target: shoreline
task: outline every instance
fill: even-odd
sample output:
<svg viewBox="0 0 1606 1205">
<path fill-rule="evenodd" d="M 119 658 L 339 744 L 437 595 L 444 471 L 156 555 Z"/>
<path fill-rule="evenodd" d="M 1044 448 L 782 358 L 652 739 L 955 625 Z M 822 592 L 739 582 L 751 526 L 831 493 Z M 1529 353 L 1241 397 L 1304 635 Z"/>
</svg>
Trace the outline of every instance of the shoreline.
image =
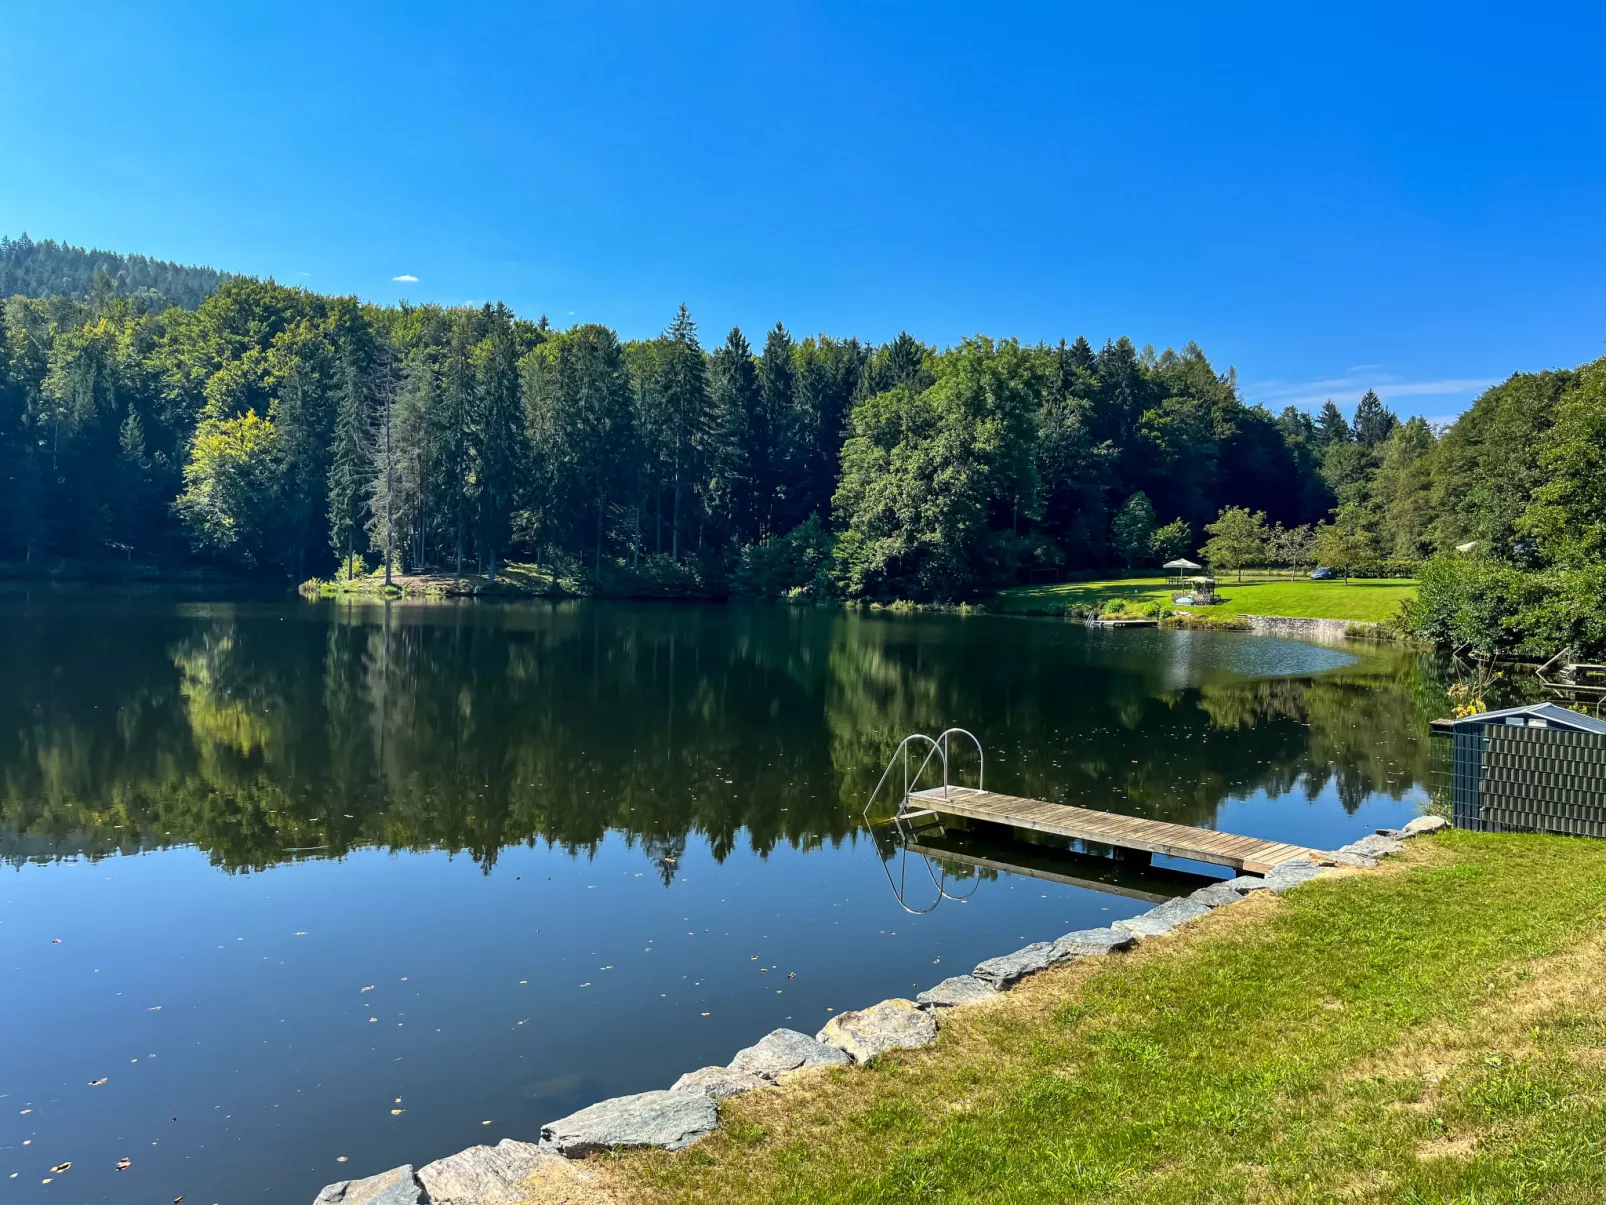
<svg viewBox="0 0 1606 1205">
<path fill-rule="evenodd" d="M 1380 859 L 1404 851 L 1405 841 L 1448 827 L 1441 817 L 1422 816 L 1398 830 L 1373 833 L 1315 860 L 1283 863 L 1264 876 L 1244 875 L 1202 888 L 1106 928 L 1076 931 L 980 962 L 970 974 L 950 977 L 912 999 L 896 998 L 834 1015 L 815 1036 L 778 1028 L 736 1054 L 729 1065 L 690 1070 L 670 1087 L 611 1098 L 542 1125 L 535 1141 L 505 1138 L 495 1145 L 477 1145 L 419 1167 L 404 1165 L 360 1179 L 333 1182 L 318 1194 L 313 1205 L 357 1205 L 382 1200 L 388 1205 L 492 1205 L 499 1202 L 624 1201 L 635 1197 L 615 1197 L 608 1168 L 587 1156 L 607 1156 L 611 1162 L 627 1150 L 679 1153 L 732 1126 L 723 1102 L 746 1094 L 799 1108 L 808 1101 L 808 1085 L 820 1075 L 851 1076 L 859 1069 L 875 1072 L 883 1055 L 931 1046 L 954 1011 L 989 1006 L 1029 978 L 1057 966 L 1079 963 L 1096 966 L 1220 910 L 1235 908 L 1261 894 L 1278 895 L 1331 873 L 1376 870 Z"/>
</svg>

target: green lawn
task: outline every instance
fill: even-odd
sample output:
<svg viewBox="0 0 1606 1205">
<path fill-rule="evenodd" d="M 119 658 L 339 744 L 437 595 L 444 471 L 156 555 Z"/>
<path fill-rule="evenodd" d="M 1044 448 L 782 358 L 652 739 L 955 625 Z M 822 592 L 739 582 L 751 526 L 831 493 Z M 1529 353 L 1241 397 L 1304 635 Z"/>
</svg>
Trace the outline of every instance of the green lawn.
<svg viewBox="0 0 1606 1205">
<path fill-rule="evenodd" d="M 1306 578 L 1250 579 L 1239 585 L 1229 577 L 1218 580 L 1218 591 L 1224 602 L 1197 610 L 1202 614 L 1244 614 L 1382 622 L 1396 615 L 1401 602 L 1416 596 L 1416 581 L 1408 579 L 1360 579 L 1320 582 Z M 1091 608 L 1101 602 L 1121 597 L 1169 602 L 1175 587 L 1159 575 L 1011 588 L 1000 592 L 988 609 L 1005 612 L 1050 613 Z"/>
<path fill-rule="evenodd" d="M 781 1091 L 728 1099 L 721 1132 L 688 1152 L 624 1157 L 598 1167 L 622 1200 L 664 1202 L 886 1203 L 891 1202 L 1398 1202 L 1473 1205 L 1494 1202 L 1601 1202 L 1606 1192 L 1606 924 L 1602 845 L 1583 838 L 1448 833 L 1420 840 L 1382 869 L 1309 883 L 1280 898 L 1263 893 L 1130 953 L 1054 968 L 988 1004 L 947 1012 L 935 1046 L 884 1057 L 868 1068 L 835 1069 Z"/>
</svg>

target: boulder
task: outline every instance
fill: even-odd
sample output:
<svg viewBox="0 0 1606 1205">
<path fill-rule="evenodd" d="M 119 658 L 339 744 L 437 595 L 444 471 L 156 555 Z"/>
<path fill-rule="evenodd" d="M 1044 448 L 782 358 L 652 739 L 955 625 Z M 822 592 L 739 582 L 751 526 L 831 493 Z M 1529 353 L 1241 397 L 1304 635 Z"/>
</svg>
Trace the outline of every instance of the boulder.
<svg viewBox="0 0 1606 1205">
<path fill-rule="evenodd" d="M 1055 962 L 1052 942 L 1038 942 L 1006 955 L 984 961 L 975 967 L 973 973 L 974 977 L 992 985 L 998 989 L 1006 989 L 1022 978 L 1045 968 Z"/>
<path fill-rule="evenodd" d="M 1165 902 L 1142 914 L 1128 919 L 1115 922 L 1114 927 L 1126 930 L 1141 937 L 1149 937 L 1162 935 L 1187 922 L 1207 914 L 1210 908 L 1186 898 L 1179 897 Z"/>
<path fill-rule="evenodd" d="M 364 1179 L 343 1181 L 328 1185 L 316 1197 L 314 1205 L 427 1205 L 429 1198 L 416 1179 L 412 1165 L 404 1165 Z"/>
<path fill-rule="evenodd" d="M 1274 892 L 1280 893 L 1320 875 L 1324 872 L 1324 868 L 1315 862 L 1304 859 L 1296 859 L 1279 864 L 1266 875 L 1264 881 L 1266 887 Z"/>
<path fill-rule="evenodd" d="M 699 1092 L 717 1100 L 756 1089 L 770 1086 L 769 1081 L 749 1072 L 735 1069 L 731 1067 L 709 1066 L 684 1074 L 671 1086 L 670 1091 L 682 1091 Z"/>
<path fill-rule="evenodd" d="M 1400 831 L 1400 836 L 1410 838 L 1433 832 L 1449 827 L 1449 821 L 1439 816 L 1424 815 L 1415 818 L 1408 822 Z"/>
<path fill-rule="evenodd" d="M 1237 892 L 1241 895 L 1247 895 L 1255 891 L 1267 889 L 1267 882 L 1263 877 L 1255 875 L 1240 875 L 1232 879 L 1224 881 L 1217 885 L 1225 887 Z"/>
<path fill-rule="evenodd" d="M 1372 858 L 1376 858 L 1401 852 L 1404 847 L 1402 841 L 1374 833 L 1341 847 L 1338 852 L 1359 855 Z"/>
<path fill-rule="evenodd" d="M 1240 891 L 1224 883 L 1215 883 L 1192 892 L 1186 899 L 1210 909 L 1214 909 L 1226 905 L 1240 902 L 1244 897 Z"/>
<path fill-rule="evenodd" d="M 1076 957 L 1100 955 L 1130 948 L 1136 944 L 1136 938 L 1128 931 L 1111 927 L 1075 931 L 1065 934 L 1053 943 L 1051 954 L 1054 962 Z"/>
<path fill-rule="evenodd" d="M 590 1179 L 568 1160 L 535 1144 L 504 1138 L 497 1146 L 478 1145 L 426 1165 L 418 1170 L 417 1178 L 427 1193 L 430 1205 L 520 1205 L 530 1198 L 530 1176 L 542 1171 L 556 1177 Z"/>
<path fill-rule="evenodd" d="M 605 1100 L 545 1125 L 541 1128 L 541 1145 L 571 1158 L 616 1148 L 656 1147 L 668 1150 L 681 1150 L 711 1133 L 717 1127 L 717 1107 L 713 1098 L 702 1093 L 657 1090 Z"/>
<path fill-rule="evenodd" d="M 1379 864 L 1376 858 L 1363 853 L 1354 851 L 1347 845 L 1339 850 L 1323 854 L 1323 860 L 1331 865 L 1367 869 L 1374 868 Z"/>
<path fill-rule="evenodd" d="M 929 1009 L 948 1007 L 979 1002 L 996 997 L 998 988 L 971 975 L 949 977 L 931 988 L 919 993 L 916 998 L 917 1003 Z"/>
<path fill-rule="evenodd" d="M 806 1068 L 850 1063 L 849 1057 L 837 1047 L 824 1044 L 794 1030 L 782 1028 L 773 1031 L 755 1044 L 738 1052 L 730 1064 L 731 1069 L 751 1074 L 773 1082 L 784 1073 Z"/>
<path fill-rule="evenodd" d="M 937 1036 L 938 1025 L 934 1016 L 913 1001 L 894 997 L 863 1010 L 843 1012 L 832 1018 L 816 1036 L 817 1041 L 841 1049 L 857 1063 L 865 1063 L 888 1050 L 902 1048 L 916 1048 L 930 1044 Z"/>
</svg>

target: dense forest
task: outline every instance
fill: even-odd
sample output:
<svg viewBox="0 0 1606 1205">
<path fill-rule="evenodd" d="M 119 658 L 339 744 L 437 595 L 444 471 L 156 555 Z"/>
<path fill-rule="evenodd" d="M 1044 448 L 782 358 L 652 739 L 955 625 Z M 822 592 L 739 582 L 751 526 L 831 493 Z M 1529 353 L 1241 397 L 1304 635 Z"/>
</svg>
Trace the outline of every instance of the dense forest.
<svg viewBox="0 0 1606 1205">
<path fill-rule="evenodd" d="M 49 240 L 34 243 L 25 232 L 15 240 L 0 235 L 0 299 L 18 295 L 37 298 L 60 295 L 79 301 L 102 304 L 116 295 L 147 308 L 161 309 L 173 305 L 194 310 L 229 277 L 208 267 L 187 266 L 137 255 L 123 255 L 98 249 L 87 249 Z"/>
<path fill-rule="evenodd" d="M 1317 416 L 1244 404 L 1233 371 L 1218 372 L 1196 344 L 1158 353 L 1122 337 L 1096 348 L 1084 338 L 1031 346 L 979 336 L 940 351 L 905 333 L 882 345 L 773 327 L 755 342 L 735 328 L 709 349 L 684 306 L 657 338 L 631 342 L 594 323 L 560 331 L 503 307 L 376 306 L 275 283 L 21 239 L 0 244 L 0 281 L 7 289 L 0 346 L 0 561 L 98 558 L 226 564 L 266 579 L 298 580 L 389 549 L 394 566 L 492 573 L 508 560 L 552 564 L 613 592 L 963 599 L 1038 574 L 1156 562 L 1203 549 L 1211 561 L 1338 562 L 1355 571 L 1395 572 L 1472 541 L 1474 560 L 1555 589 L 1598 567 L 1606 550 L 1601 460 L 1604 367 L 1513 376 L 1446 430 L 1396 416 L 1370 391 L 1348 417 L 1330 401 Z"/>
</svg>

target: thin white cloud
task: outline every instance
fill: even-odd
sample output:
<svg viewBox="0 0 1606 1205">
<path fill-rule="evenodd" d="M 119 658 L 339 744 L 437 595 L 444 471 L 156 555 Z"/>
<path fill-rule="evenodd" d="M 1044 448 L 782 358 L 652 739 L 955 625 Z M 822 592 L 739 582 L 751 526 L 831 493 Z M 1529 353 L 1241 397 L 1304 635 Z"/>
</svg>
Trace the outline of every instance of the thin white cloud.
<svg viewBox="0 0 1606 1205">
<path fill-rule="evenodd" d="M 409 283 L 418 283 L 419 278 L 414 275 L 406 273 L 392 277 L 394 282 Z"/>
<path fill-rule="evenodd" d="M 1462 397 L 1468 399 L 1497 382 L 1493 379 L 1455 378 L 1421 381 L 1355 376 L 1300 382 L 1275 380 L 1249 384 L 1244 387 L 1245 399 L 1274 409 L 1292 405 L 1298 409 L 1315 410 L 1331 399 L 1345 409 L 1352 408 L 1367 389 L 1374 389 L 1382 400 L 1425 397 L 1440 398 Z"/>
</svg>

